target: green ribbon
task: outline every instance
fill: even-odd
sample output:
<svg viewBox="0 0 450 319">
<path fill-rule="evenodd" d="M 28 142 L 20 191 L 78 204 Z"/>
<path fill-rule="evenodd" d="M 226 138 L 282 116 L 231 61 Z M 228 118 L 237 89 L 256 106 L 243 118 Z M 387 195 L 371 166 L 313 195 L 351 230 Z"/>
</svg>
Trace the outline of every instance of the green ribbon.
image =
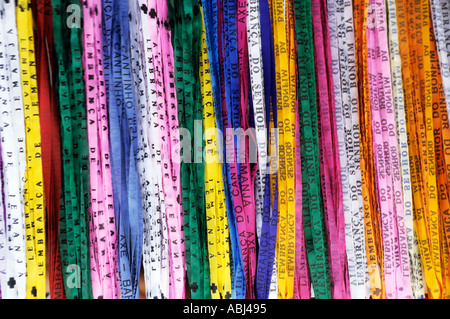
<svg viewBox="0 0 450 319">
<path fill-rule="evenodd" d="M 294 5 L 296 24 L 296 32 L 299 86 L 299 104 L 301 139 L 302 183 L 303 191 L 302 198 L 304 234 L 310 272 L 316 299 L 331 298 L 329 273 L 326 240 L 326 232 L 324 228 L 324 221 L 320 182 L 318 126 L 318 122 L 316 98 L 315 77 L 311 4 L 311 0 L 295 0 Z M 322 274 L 317 270 L 323 269 Z"/>
<path fill-rule="evenodd" d="M 203 126 L 202 101 L 200 89 L 199 68 L 200 59 L 202 22 L 198 0 L 175 0 L 172 14 L 174 23 L 173 38 L 175 61 L 175 72 L 177 95 L 179 124 L 180 128 L 187 129 L 192 141 L 182 141 L 183 147 L 181 151 L 181 176 L 184 232 L 185 240 L 185 255 L 187 274 L 192 299 L 211 299 L 209 273 L 209 265 L 207 247 L 204 184 L 203 137 Z M 189 157 L 190 161 L 186 161 Z"/>
<path fill-rule="evenodd" d="M 60 242 L 62 269 L 67 299 L 92 299 L 88 222 L 89 190 L 89 174 L 88 151 L 86 105 L 84 86 L 82 60 L 82 30 L 81 26 L 76 25 L 78 17 L 72 17 L 76 20 L 71 21 L 66 9 L 72 4 L 76 7 L 81 8 L 80 2 L 76 0 L 54 0 L 52 4 L 53 8 L 53 23 L 55 52 L 57 63 L 57 76 L 55 80 L 56 96 L 60 107 L 61 125 L 60 129 L 62 145 L 62 178 L 60 225 Z M 67 22 L 75 22 L 70 27 Z M 81 9 L 76 12 L 82 14 Z M 82 21 L 82 15 L 78 21 Z"/>
</svg>

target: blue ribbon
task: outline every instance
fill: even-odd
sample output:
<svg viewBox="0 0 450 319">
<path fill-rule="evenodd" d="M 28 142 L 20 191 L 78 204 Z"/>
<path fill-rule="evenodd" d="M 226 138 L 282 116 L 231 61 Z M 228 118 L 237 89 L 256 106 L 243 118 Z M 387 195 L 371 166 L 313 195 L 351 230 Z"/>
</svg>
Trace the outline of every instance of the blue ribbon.
<svg viewBox="0 0 450 319">
<path fill-rule="evenodd" d="M 103 55 L 110 133 L 111 161 L 113 192 L 116 223 L 118 230 L 118 260 L 120 279 L 121 295 L 122 299 L 139 299 L 139 278 L 142 255 L 143 225 L 138 176 L 136 164 L 137 144 L 137 134 L 136 107 L 131 69 L 129 35 L 128 2 L 121 0 L 102 0 L 103 16 Z"/>
</svg>

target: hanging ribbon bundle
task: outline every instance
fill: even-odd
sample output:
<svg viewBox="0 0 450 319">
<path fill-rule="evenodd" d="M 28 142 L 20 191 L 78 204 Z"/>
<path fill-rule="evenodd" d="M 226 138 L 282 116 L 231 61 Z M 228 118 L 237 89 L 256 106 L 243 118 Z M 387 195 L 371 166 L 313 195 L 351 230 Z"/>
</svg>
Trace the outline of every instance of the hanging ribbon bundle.
<svg viewBox="0 0 450 319">
<path fill-rule="evenodd" d="M 222 53 L 218 48 L 220 43 L 217 36 L 218 21 L 217 17 L 218 7 L 216 2 L 209 3 L 205 2 L 202 8 L 203 18 L 202 41 L 201 51 L 200 70 L 202 102 L 204 107 L 203 114 L 205 134 L 205 195 L 208 254 L 210 269 L 210 291 L 212 299 L 242 297 L 243 273 L 242 257 L 240 259 L 240 247 L 237 238 L 236 225 L 231 202 L 230 194 L 226 187 L 229 175 L 228 165 L 224 165 L 223 147 L 224 143 L 223 137 L 222 106 L 221 93 L 223 88 L 222 84 L 224 80 L 220 75 L 219 62 Z"/>
<path fill-rule="evenodd" d="M 298 63 L 299 71 L 300 94 L 299 99 L 300 122 L 302 142 L 301 141 L 303 193 L 303 218 L 306 250 L 308 254 L 308 262 L 312 284 L 318 288 L 313 290 L 317 297 L 327 297 L 330 293 L 330 287 L 328 263 L 328 255 L 326 249 L 326 242 L 321 197 L 319 163 L 318 159 L 319 155 L 319 146 L 317 120 L 316 88 L 312 84 L 315 80 L 315 69 L 312 33 L 312 11 L 311 0 L 298 6 L 299 14 L 303 14 L 302 18 L 296 20 L 300 23 L 303 19 L 302 32 L 304 33 L 298 35 L 298 39 L 301 37 L 304 41 L 298 49 L 297 53 L 302 63 Z"/>
<path fill-rule="evenodd" d="M 147 298 L 160 298 L 163 294 L 167 295 L 168 283 L 168 269 L 167 250 L 167 226 L 162 214 L 165 210 L 164 197 L 162 186 L 161 149 L 159 138 L 158 112 L 155 93 L 154 72 L 152 54 L 153 44 L 148 36 L 143 30 L 149 30 L 149 22 L 151 18 L 148 11 L 147 1 L 140 1 L 138 8 L 136 2 L 130 0 L 129 5 L 130 18 L 132 22 L 130 26 L 131 54 L 135 87 L 137 108 L 138 145 L 137 163 L 141 189 L 141 200 L 143 215 L 143 238 L 144 242 L 143 253 L 143 259 L 146 293 Z M 148 167 L 156 168 L 153 173 Z"/>
<path fill-rule="evenodd" d="M 396 102 L 394 105 L 395 110 L 400 159 L 400 169 L 402 173 L 403 208 L 405 216 L 405 223 L 410 263 L 412 291 L 414 298 L 423 298 L 424 294 L 423 288 L 422 269 L 419 248 L 416 235 L 414 231 L 412 206 L 413 196 L 411 185 L 411 180 L 409 154 L 409 150 L 407 140 L 407 132 L 405 106 L 405 92 L 403 85 L 401 68 L 402 62 L 400 54 L 399 35 L 399 28 L 397 25 L 397 4 L 393 1 L 389 1 L 386 7 L 387 16 L 389 19 L 389 24 L 388 28 L 389 34 L 389 45 L 391 68 L 392 90 L 393 98 Z"/>
<path fill-rule="evenodd" d="M 277 124 L 276 103 L 276 91 L 274 65 L 274 50 L 271 24 L 263 22 L 270 21 L 270 13 L 268 3 L 264 2 L 250 1 L 249 6 L 250 16 L 248 26 L 250 64 L 253 100 L 255 104 L 255 121 L 257 130 L 258 160 L 256 187 L 256 224 L 259 249 L 257 263 L 256 284 L 256 298 L 261 299 L 271 298 L 275 300 L 278 296 L 277 281 L 276 255 L 278 212 L 277 170 L 276 137 L 275 129 Z M 256 18 L 260 16 L 260 21 Z M 263 37 L 262 34 L 268 35 Z"/>
<path fill-rule="evenodd" d="M 70 27 L 64 27 L 68 16 L 65 7 L 73 4 L 68 1 L 53 1 L 53 28 L 57 69 L 57 75 L 55 86 L 61 121 L 60 129 L 61 139 L 62 169 L 62 180 L 59 235 L 61 250 L 61 262 L 67 298 L 88 298 L 92 297 L 90 266 L 88 211 L 89 201 L 89 183 L 86 104 L 82 62 L 82 41 L 80 28 L 76 25 L 77 21 Z"/>
<path fill-rule="evenodd" d="M 439 90 L 433 92 L 435 99 L 439 102 L 433 103 L 433 117 L 439 127 L 440 121 L 440 135 L 438 140 L 440 143 L 435 147 L 440 147 L 440 161 L 437 156 L 437 163 L 441 165 L 439 171 L 442 182 L 439 188 L 439 198 L 443 200 L 448 200 L 448 164 L 450 160 L 448 152 L 449 130 L 448 121 L 449 99 L 450 101 L 449 89 L 450 81 L 449 83 L 448 62 L 449 54 L 447 49 L 448 41 L 445 37 L 449 30 L 444 27 L 446 21 L 448 21 L 450 7 L 448 3 L 440 3 L 436 1 L 431 1 L 431 14 L 433 25 L 434 34 L 430 37 L 436 39 L 436 46 L 433 57 L 434 66 L 438 71 L 435 73 L 442 86 L 438 86 Z M 444 206 L 441 210 L 441 225 L 445 231 L 441 231 L 441 238 L 444 249 L 444 267 L 443 276 L 445 276 L 445 286 L 449 287 L 448 282 L 449 278 L 448 267 L 448 249 L 449 245 L 448 228 L 448 217 L 449 210 L 448 206 Z M 446 290 L 443 297 L 448 298 L 449 292 Z M 439 70 L 436 65 L 437 60 L 439 63 Z M 437 108 L 439 112 L 435 112 Z"/>
<path fill-rule="evenodd" d="M 370 102 L 372 122 L 373 151 L 377 177 L 378 203 L 380 208 L 381 230 L 383 240 L 385 281 L 387 298 L 397 298 L 397 292 L 403 294 L 398 298 L 411 298 L 411 285 L 409 269 L 409 257 L 406 242 L 401 180 L 399 167 L 398 146 L 395 118 L 388 114 L 394 114 L 391 80 L 388 53 L 387 32 L 384 2 L 368 2 L 376 17 L 374 22 L 367 25 L 368 68 L 370 92 Z M 394 260 L 400 257 L 400 263 Z M 402 257 L 406 254 L 406 260 Z"/>
<path fill-rule="evenodd" d="M 339 155 L 336 122 L 333 115 L 335 114 L 334 103 L 333 81 L 332 70 L 331 49 L 327 29 L 321 30 L 321 21 L 318 19 L 324 10 L 321 10 L 322 5 L 318 2 L 313 4 L 314 47 L 318 95 L 319 137 L 319 150 L 324 217 L 329 240 L 328 239 L 329 262 L 330 268 L 329 272 L 330 279 L 333 283 L 334 291 L 330 291 L 334 298 L 340 299 L 346 296 L 347 292 L 347 280 L 345 270 L 345 263 L 346 255 L 344 237 L 344 221 L 343 200 L 341 176 L 341 167 Z M 322 19 L 327 23 L 327 17 L 325 14 Z"/>
<path fill-rule="evenodd" d="M 344 244 L 346 248 L 348 273 L 349 278 L 345 278 L 348 282 L 347 290 L 342 290 L 342 297 L 349 295 L 353 298 L 364 298 L 365 294 L 366 275 L 365 271 L 366 267 L 365 255 L 363 214 L 361 181 L 358 94 L 356 76 L 355 36 L 353 29 L 353 7 L 351 3 L 342 1 L 327 1 L 331 61 L 332 78 L 334 89 L 334 103 L 340 167 L 340 177 L 342 181 L 342 197 L 344 220 L 345 236 L 337 234 L 339 239 L 345 238 Z M 338 228 L 338 232 L 342 232 L 342 228 Z"/>
<path fill-rule="evenodd" d="M 48 271 L 51 299 L 63 299 L 65 296 L 61 264 L 58 229 L 59 231 L 59 214 L 61 191 L 61 143 L 59 131 L 60 124 L 58 108 L 55 98 L 55 93 L 52 87 L 52 70 L 54 63 L 54 49 L 52 45 L 53 39 L 52 2 L 48 0 L 32 1 L 35 24 L 35 47 L 37 66 L 40 121 L 41 129 L 41 139 L 43 172 L 45 196 L 45 203 L 47 210 L 46 218 L 49 266 Z"/>
<path fill-rule="evenodd" d="M 46 294 L 46 257 L 44 192 L 42 164 L 38 93 L 36 74 L 36 63 L 34 47 L 33 20 L 30 1 L 24 1 L 17 2 L 16 13 L 19 58 L 20 62 L 25 130 L 25 154 L 24 197 L 25 232 L 26 244 L 26 262 L 27 266 L 26 276 L 27 284 L 26 297 L 30 299 L 35 298 L 43 298 Z"/>
<path fill-rule="evenodd" d="M 1 12 L 1 48 L 2 52 L 1 85 L 2 112 L 1 119 L 2 123 L 1 130 L 2 190 L 0 233 L 3 239 L 0 245 L 1 257 L 1 270 L 2 276 L 1 280 L 2 298 L 25 298 L 27 293 L 26 270 L 26 258 L 25 224 L 25 178 L 26 165 L 24 107 L 21 83 L 19 49 L 16 25 L 16 17 L 14 5 L 10 3 L 2 3 Z M 16 85 L 9 89 L 8 80 Z M 7 16 L 12 17 L 9 24 L 6 20 Z"/>
<path fill-rule="evenodd" d="M 111 170 L 105 88 L 105 84 L 102 57 L 101 13 L 99 9 L 100 1 L 96 2 L 84 3 L 83 14 L 86 26 L 83 34 L 84 42 L 83 63 L 84 61 L 87 108 L 88 136 L 89 149 L 90 193 L 89 227 L 90 233 L 90 257 L 93 298 L 119 298 L 117 259 L 115 218 L 114 214 L 111 181 Z"/>
<path fill-rule="evenodd" d="M 370 281 L 370 294 L 372 298 L 377 299 L 382 298 L 384 293 L 382 276 L 383 268 L 382 262 L 383 258 L 381 246 L 379 217 L 375 191 L 375 176 L 372 149 L 371 150 L 372 141 L 371 120 L 369 108 L 369 100 L 370 98 L 368 80 L 367 55 L 367 38 L 366 34 L 367 16 L 368 5 L 367 1 L 363 0 L 354 2 L 354 33 L 356 57 L 356 72 L 358 87 L 359 120 L 360 134 L 360 157 L 361 185 L 363 202 L 365 247 L 366 248 L 367 274 Z M 354 269 L 349 262 L 349 275 L 350 284 L 354 286 Z M 360 297 L 368 294 L 367 289 L 367 278 L 366 281 L 366 294 L 360 293 Z M 349 254 L 355 254 L 350 249 Z M 351 244 L 350 240 L 347 245 Z"/>
<path fill-rule="evenodd" d="M 2 299 L 141 299 L 450 299 L 449 249 L 450 173 L 450 101 L 449 36 L 450 6 L 448 1 L 428 0 L 207 0 L 90 0 L 0 1 L 0 295 Z"/>
<path fill-rule="evenodd" d="M 127 299 L 139 297 L 139 278 L 142 253 L 143 224 L 138 175 L 136 168 L 137 164 L 137 124 L 133 83 L 130 60 L 128 10 L 128 3 L 123 1 L 110 1 L 104 0 L 102 3 L 103 57 L 106 97 L 106 102 L 108 106 L 108 121 L 110 130 L 109 139 L 111 154 L 113 201 L 117 231 L 118 266 L 119 270 L 120 288 L 121 297 Z"/>
<path fill-rule="evenodd" d="M 183 227 L 186 252 L 186 265 L 191 297 L 195 299 L 204 299 L 210 297 L 209 280 L 209 266 L 206 242 L 204 237 L 206 233 L 206 217 L 204 213 L 205 201 L 205 165 L 203 161 L 203 145 L 196 144 L 202 137 L 204 133 L 203 118 L 203 111 L 199 69 L 202 33 L 202 18 L 198 1 L 174 1 L 174 29 L 175 73 L 177 93 L 178 116 L 180 127 L 187 129 L 187 136 L 183 135 L 184 143 L 182 149 L 181 175 L 183 214 Z"/>
<path fill-rule="evenodd" d="M 166 1 L 152 0 L 147 2 L 150 16 L 150 38 L 153 43 L 152 52 L 155 71 L 155 78 L 161 145 L 162 177 L 162 184 L 166 208 L 165 217 L 168 231 L 166 239 L 168 243 L 168 254 L 163 257 L 168 258 L 169 270 L 169 283 L 167 298 L 184 298 L 185 292 L 185 248 L 182 229 L 183 221 L 181 197 L 180 193 L 181 187 L 180 178 L 180 133 L 178 127 L 177 104 L 176 97 L 174 56 L 168 18 L 168 9 Z"/>
</svg>

